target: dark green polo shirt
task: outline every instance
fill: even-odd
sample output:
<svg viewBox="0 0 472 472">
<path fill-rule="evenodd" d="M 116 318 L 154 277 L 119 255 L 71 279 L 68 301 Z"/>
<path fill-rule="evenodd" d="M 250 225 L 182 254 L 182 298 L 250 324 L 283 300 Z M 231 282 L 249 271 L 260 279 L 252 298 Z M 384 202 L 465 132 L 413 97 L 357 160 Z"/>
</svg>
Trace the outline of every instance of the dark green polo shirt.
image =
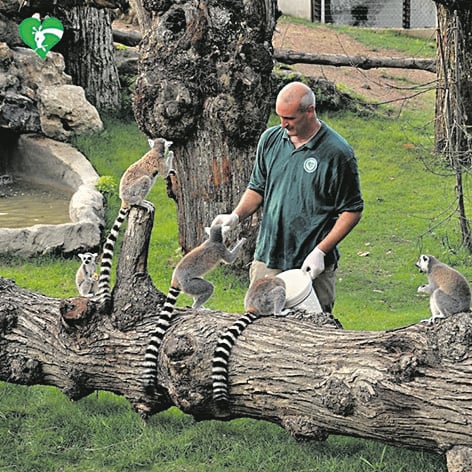
<svg viewBox="0 0 472 472">
<path fill-rule="evenodd" d="M 363 203 L 360 188 L 357 164 L 352 148 L 339 134 L 323 122 L 320 130 L 309 142 L 295 149 L 285 130 L 279 126 L 267 129 L 262 135 L 258 144 L 255 163 L 248 187 L 263 196 L 263 215 L 254 258 L 265 263 L 268 267 L 286 270 L 301 267 L 305 258 L 333 227 L 339 214 L 346 211 L 358 212 L 363 210 Z M 326 256 L 325 261 L 326 265 L 337 262 L 339 255 L 337 248 Z"/>
</svg>

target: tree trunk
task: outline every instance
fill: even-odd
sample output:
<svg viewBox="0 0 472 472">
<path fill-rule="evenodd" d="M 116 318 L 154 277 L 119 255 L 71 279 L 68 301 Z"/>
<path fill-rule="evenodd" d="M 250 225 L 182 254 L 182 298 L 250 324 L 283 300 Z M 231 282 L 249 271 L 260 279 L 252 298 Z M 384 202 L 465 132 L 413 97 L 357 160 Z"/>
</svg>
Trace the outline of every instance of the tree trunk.
<svg viewBox="0 0 472 472">
<path fill-rule="evenodd" d="M 87 99 L 100 111 L 111 112 L 119 110 L 121 106 L 121 93 L 118 72 L 114 55 L 110 11 L 106 9 L 99 9 L 88 6 L 76 6 L 68 9 L 60 8 L 58 16 L 64 23 L 64 35 L 56 49 L 63 54 L 66 65 L 66 72 L 72 76 L 73 83 L 84 88 Z"/>
<path fill-rule="evenodd" d="M 472 66 L 472 8 L 469 2 L 453 1 L 437 1 L 438 5 L 438 66 L 437 70 L 438 82 L 436 98 L 435 145 L 436 152 L 454 173 L 456 178 L 456 191 L 458 203 L 459 221 L 463 245 L 472 253 L 472 236 L 468 218 L 465 211 L 463 186 L 462 181 L 463 174 L 470 171 L 472 160 L 472 80 L 470 73 Z"/>
<path fill-rule="evenodd" d="M 265 128 L 271 107 L 272 88 L 271 73 L 273 65 L 271 40 L 275 23 L 276 2 L 272 0 L 226 1 L 213 2 L 188 0 L 177 3 L 171 2 L 145 0 L 140 3 L 153 13 L 151 27 L 141 43 L 140 72 L 136 85 L 134 100 L 135 115 L 140 128 L 151 137 L 161 136 L 173 141 L 179 185 L 177 189 L 180 246 L 186 251 L 197 245 L 203 236 L 203 230 L 218 213 L 232 211 L 247 185 L 259 136 Z M 245 264 L 252 259 L 256 232 L 252 225 L 257 223 L 257 217 L 254 222 L 248 221 L 241 227 L 241 234 L 233 236 L 249 238 L 239 263 Z"/>
<path fill-rule="evenodd" d="M 280 424 L 298 439 L 323 441 L 330 433 L 374 439 L 397 446 L 431 451 L 448 455 L 449 471 L 467 471 L 472 463 L 472 381 L 472 318 L 470 313 L 459 314 L 431 326 L 421 324 L 385 332 L 358 332 L 333 329 L 334 322 L 326 315 L 309 316 L 300 312 L 284 318 L 262 318 L 247 328 L 237 342 L 230 359 L 230 404 L 227 418 L 252 417 Z M 153 215 L 142 209 L 132 209 L 124 238 L 117 271 L 117 282 L 113 292 L 114 308 L 110 315 L 97 313 L 95 305 L 87 298 L 53 299 L 19 288 L 13 282 L 0 278 L 0 379 L 13 383 L 55 385 L 71 398 L 78 399 L 96 390 L 105 390 L 126 396 L 138 411 L 146 416 L 174 405 L 201 420 L 218 417 L 211 396 L 211 359 L 219 334 L 240 315 L 205 311 L 179 310 L 162 344 L 158 368 L 158 390 L 150 396 L 143 391 L 139 380 L 147 344 L 163 299 L 150 280 L 146 265 Z"/>
</svg>

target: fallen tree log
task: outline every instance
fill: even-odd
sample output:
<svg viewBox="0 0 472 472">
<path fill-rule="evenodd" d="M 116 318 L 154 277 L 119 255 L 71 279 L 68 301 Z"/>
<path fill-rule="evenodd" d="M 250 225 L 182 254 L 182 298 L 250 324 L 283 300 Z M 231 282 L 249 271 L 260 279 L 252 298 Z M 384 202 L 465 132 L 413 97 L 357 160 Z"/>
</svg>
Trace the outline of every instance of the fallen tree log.
<svg viewBox="0 0 472 472">
<path fill-rule="evenodd" d="M 424 70 L 435 73 L 436 71 L 436 60 L 415 58 L 383 57 L 352 56 L 332 54 L 318 54 L 281 49 L 274 49 L 274 57 L 277 61 L 288 64 L 298 64 L 302 63 L 307 64 L 326 65 L 339 67 L 343 66 L 360 68 L 366 70 L 374 68 L 390 68 L 413 69 Z"/>
<path fill-rule="evenodd" d="M 122 44 L 126 46 L 132 46 L 130 47 L 138 46 L 142 39 L 141 33 L 129 29 L 129 30 L 113 28 L 112 32 L 113 36 L 113 41 Z"/>
<path fill-rule="evenodd" d="M 319 54 L 283 49 L 274 49 L 274 58 L 279 62 L 287 64 L 302 64 L 325 65 L 339 67 L 355 67 L 366 70 L 374 68 L 390 68 L 413 69 L 424 70 L 435 73 L 436 71 L 436 59 L 431 59 L 392 57 L 379 57 L 353 56 L 333 54 Z M 127 30 L 113 28 L 113 40 L 127 46 L 137 46 L 140 42 L 142 37 L 139 33 Z"/>
<path fill-rule="evenodd" d="M 331 433 L 375 439 L 392 445 L 447 454 L 450 471 L 467 471 L 472 463 L 472 318 L 470 313 L 459 314 L 432 326 L 421 324 L 384 332 L 356 332 L 339 329 L 328 315 L 311 316 L 297 313 L 285 318 L 263 318 L 249 327 L 238 340 L 230 360 L 230 406 L 223 419 L 249 417 L 268 420 L 284 427 L 296 438 L 306 440 L 325 440 Z M 64 300 L 50 298 L 18 287 L 14 282 L 0 278 L 0 380 L 27 385 L 40 384 L 58 386 L 69 398 L 78 399 L 96 390 L 106 390 L 125 396 L 142 415 L 148 416 L 174 405 L 200 420 L 221 417 L 211 401 L 211 358 L 220 332 L 241 315 L 208 311 L 179 310 L 163 342 L 158 367 L 158 386 L 155 393 L 147 394 L 142 388 L 140 380 L 145 348 L 164 297 L 153 285 L 147 271 L 148 244 L 154 215 L 141 209 L 132 209 L 124 238 L 117 270 L 117 280 L 113 293 L 114 304 L 111 313 L 100 313 L 92 301 L 81 297 Z"/>
</svg>

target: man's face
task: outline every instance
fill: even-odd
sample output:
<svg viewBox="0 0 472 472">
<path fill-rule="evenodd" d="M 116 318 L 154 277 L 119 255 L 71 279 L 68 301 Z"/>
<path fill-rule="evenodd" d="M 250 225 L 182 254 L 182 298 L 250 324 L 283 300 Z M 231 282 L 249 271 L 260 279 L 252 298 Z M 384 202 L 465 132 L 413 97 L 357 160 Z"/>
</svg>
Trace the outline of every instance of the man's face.
<svg viewBox="0 0 472 472">
<path fill-rule="evenodd" d="M 307 133 L 311 133 L 311 126 L 314 116 L 314 107 L 310 106 L 307 111 L 300 111 L 298 103 L 277 102 L 276 105 L 276 112 L 280 119 L 281 126 L 286 129 L 288 135 L 303 138 L 307 137 Z"/>
</svg>

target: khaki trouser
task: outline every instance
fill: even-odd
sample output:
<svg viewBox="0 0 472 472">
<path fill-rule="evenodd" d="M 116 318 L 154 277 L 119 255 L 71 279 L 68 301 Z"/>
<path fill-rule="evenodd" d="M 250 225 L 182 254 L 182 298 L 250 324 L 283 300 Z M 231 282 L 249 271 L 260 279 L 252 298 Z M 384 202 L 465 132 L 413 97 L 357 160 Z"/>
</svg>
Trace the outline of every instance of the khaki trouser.
<svg viewBox="0 0 472 472">
<path fill-rule="evenodd" d="M 320 274 L 317 278 L 313 280 L 313 286 L 324 312 L 331 313 L 333 309 L 335 300 L 335 293 L 336 271 L 333 264 L 330 266 L 326 267 L 324 272 Z M 281 270 L 268 268 L 263 262 L 257 261 L 254 260 L 251 264 L 249 273 L 251 285 L 257 279 L 267 276 L 274 276 L 282 272 Z"/>
</svg>

